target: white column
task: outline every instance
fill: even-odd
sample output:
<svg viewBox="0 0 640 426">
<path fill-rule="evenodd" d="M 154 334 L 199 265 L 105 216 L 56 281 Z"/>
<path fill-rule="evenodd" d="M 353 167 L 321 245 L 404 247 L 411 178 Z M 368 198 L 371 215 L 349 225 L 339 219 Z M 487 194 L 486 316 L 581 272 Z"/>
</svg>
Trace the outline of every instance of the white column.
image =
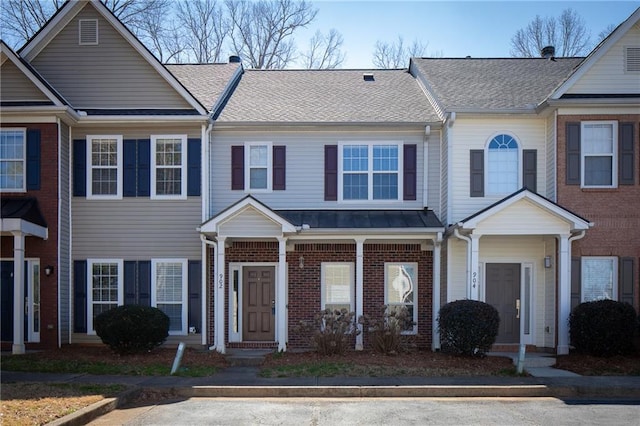
<svg viewBox="0 0 640 426">
<path fill-rule="evenodd" d="M 359 318 L 364 315 L 363 308 L 363 297 L 364 293 L 363 288 L 363 281 L 364 263 L 363 250 L 364 238 L 355 238 L 356 246 L 356 269 L 355 274 L 356 296 L 356 303 L 355 320 L 358 321 Z M 357 323 L 357 326 L 360 332 L 356 337 L 355 350 L 363 350 L 363 324 Z"/>
<path fill-rule="evenodd" d="M 432 307 L 432 350 L 435 351 L 440 349 L 440 338 L 437 321 L 440 307 L 440 293 L 441 257 L 441 240 L 442 236 L 439 232 L 437 237 L 434 241 L 433 258 L 433 284 Z"/>
<path fill-rule="evenodd" d="M 559 242 L 558 269 L 558 315 L 557 319 L 558 329 L 557 355 L 564 355 L 569 353 L 569 330 L 568 321 L 571 310 L 571 247 L 569 241 L 569 235 L 559 235 Z"/>
<path fill-rule="evenodd" d="M 24 287 L 24 248 L 25 236 L 21 231 L 13 232 L 14 244 L 14 272 L 13 276 L 14 294 L 14 299 L 13 303 L 14 307 L 13 326 L 13 339 L 12 354 L 25 354 L 24 333 L 25 298 Z"/>
<path fill-rule="evenodd" d="M 282 237 L 278 238 L 279 246 L 279 258 L 276 289 L 276 327 L 278 342 L 278 351 L 286 351 L 287 337 L 287 287 L 286 282 L 287 278 L 286 269 L 286 238 Z"/>
<path fill-rule="evenodd" d="M 214 341 L 216 350 L 220 353 L 225 354 L 225 348 L 225 278 L 225 237 L 217 237 L 217 256 L 215 268 L 216 276 L 215 281 L 214 302 Z"/>
<path fill-rule="evenodd" d="M 476 234 L 471 234 L 470 237 L 471 241 L 470 256 L 470 265 L 469 288 L 469 298 L 472 300 L 479 300 L 479 254 L 479 240 L 481 236 Z"/>
</svg>

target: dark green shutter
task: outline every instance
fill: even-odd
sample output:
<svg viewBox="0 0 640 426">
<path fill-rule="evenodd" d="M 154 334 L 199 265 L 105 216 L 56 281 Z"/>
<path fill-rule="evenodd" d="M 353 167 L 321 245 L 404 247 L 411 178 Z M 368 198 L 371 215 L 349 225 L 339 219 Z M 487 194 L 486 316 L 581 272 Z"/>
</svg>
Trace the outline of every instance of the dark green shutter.
<svg viewBox="0 0 640 426">
<path fill-rule="evenodd" d="M 137 141 L 137 190 L 136 192 L 138 197 L 146 197 L 150 196 L 150 170 L 151 164 L 150 143 L 150 139 L 141 139 Z"/>
<path fill-rule="evenodd" d="M 635 271 L 634 258 L 628 257 L 620 257 L 619 272 L 619 301 L 628 303 L 633 306 L 634 302 L 634 279 Z"/>
<path fill-rule="evenodd" d="M 74 332 L 79 333 L 87 333 L 87 262 L 84 260 L 79 260 L 74 262 L 74 320 Z"/>
<path fill-rule="evenodd" d="M 417 144 L 409 144 L 404 146 L 403 151 L 403 200 L 417 200 Z"/>
<path fill-rule="evenodd" d="M 337 201 L 338 195 L 338 145 L 325 145 L 324 164 L 324 197 L 325 201 Z"/>
<path fill-rule="evenodd" d="M 87 144 L 85 139 L 73 140 L 73 196 L 86 196 L 86 174 L 87 172 L 86 155 Z"/>
<path fill-rule="evenodd" d="M 197 334 L 201 332 L 202 315 L 201 314 L 202 309 L 201 296 L 201 261 L 190 261 L 188 263 L 188 327 L 195 327 Z"/>
<path fill-rule="evenodd" d="M 39 129 L 27 129 L 26 154 L 26 190 L 39 190 L 41 183 L 41 133 Z"/>
<path fill-rule="evenodd" d="M 188 139 L 187 158 L 187 196 L 201 196 L 201 140 L 195 138 L 193 139 Z"/>
<path fill-rule="evenodd" d="M 123 197 L 136 197 L 136 168 L 137 146 L 137 140 L 124 139 L 123 144 Z"/>
<path fill-rule="evenodd" d="M 571 310 L 573 310 L 577 305 L 581 303 L 581 258 L 572 258 L 571 261 Z"/>
<path fill-rule="evenodd" d="M 537 192 L 537 150 L 533 149 L 528 150 L 523 150 L 523 186 L 533 192 Z"/>
<path fill-rule="evenodd" d="M 244 190 L 244 146 L 232 146 L 231 149 L 231 190 Z"/>
<path fill-rule="evenodd" d="M 624 185 L 635 185 L 635 163 L 634 159 L 635 155 L 634 148 L 635 143 L 634 136 L 634 123 L 619 123 L 619 184 Z"/>
<path fill-rule="evenodd" d="M 273 190 L 286 190 L 286 146 L 273 146 L 272 150 L 273 152 L 273 161 L 272 184 Z"/>
<path fill-rule="evenodd" d="M 470 197 L 484 197 L 484 150 L 470 150 Z"/>
<path fill-rule="evenodd" d="M 581 142 L 580 138 L 581 126 L 580 122 L 568 122 L 566 125 L 566 185 L 580 185 L 581 181 Z"/>
</svg>

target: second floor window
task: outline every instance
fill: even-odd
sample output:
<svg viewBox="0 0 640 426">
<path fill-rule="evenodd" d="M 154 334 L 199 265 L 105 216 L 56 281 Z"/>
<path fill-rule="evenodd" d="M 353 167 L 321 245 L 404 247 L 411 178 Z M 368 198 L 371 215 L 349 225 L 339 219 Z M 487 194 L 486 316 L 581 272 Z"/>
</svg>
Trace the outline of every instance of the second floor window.
<svg viewBox="0 0 640 426">
<path fill-rule="evenodd" d="M 87 150 L 87 162 L 89 166 L 89 170 L 87 174 L 88 184 L 88 198 L 97 198 L 114 199 L 122 197 L 122 136 L 87 136 L 88 149 Z"/>
<path fill-rule="evenodd" d="M 248 172 L 249 190 L 262 189 L 266 190 L 269 189 L 270 152 L 270 148 L 268 145 L 250 144 L 248 147 Z"/>
<path fill-rule="evenodd" d="M 401 148 L 396 144 L 346 144 L 341 146 L 341 172 L 340 177 L 342 181 L 342 200 L 398 200 L 401 193 L 401 181 L 399 172 L 401 168 L 399 152 Z"/>
<path fill-rule="evenodd" d="M 581 137 L 581 154 L 582 152 L 581 164 L 583 172 L 582 179 L 582 186 L 587 187 L 613 187 L 617 186 L 616 176 L 617 176 L 616 162 L 617 134 L 617 122 L 595 122 L 582 122 Z"/>
<path fill-rule="evenodd" d="M 151 142 L 152 174 L 151 178 L 152 189 L 151 193 L 153 198 L 186 198 L 186 136 L 151 136 Z"/>
<path fill-rule="evenodd" d="M 493 138 L 489 143 L 487 150 L 487 194 L 509 194 L 515 192 L 519 187 L 519 158 L 518 145 L 515 139 L 509 135 L 505 134 L 501 134 Z"/>
<path fill-rule="evenodd" d="M 26 187 L 25 173 L 26 169 L 25 161 L 26 155 L 25 129 L 3 129 L 0 132 L 0 190 L 16 192 L 24 191 Z"/>
</svg>

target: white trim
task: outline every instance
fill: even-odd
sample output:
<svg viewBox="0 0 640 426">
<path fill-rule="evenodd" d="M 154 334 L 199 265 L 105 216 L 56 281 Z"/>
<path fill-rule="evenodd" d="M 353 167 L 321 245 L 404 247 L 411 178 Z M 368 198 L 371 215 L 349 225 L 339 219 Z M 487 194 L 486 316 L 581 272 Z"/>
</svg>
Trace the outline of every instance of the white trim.
<svg viewBox="0 0 640 426">
<path fill-rule="evenodd" d="M 251 142 L 245 142 L 244 147 L 245 154 L 244 155 L 244 165 L 245 193 L 257 193 L 272 192 L 273 168 L 273 151 L 272 142 L 253 141 Z M 266 179 L 266 188 L 251 188 L 251 178 L 250 180 L 251 172 L 251 147 L 266 147 L 267 153 L 267 159 L 266 170 L 267 174 Z M 258 169 L 264 168 L 262 166 L 252 167 Z"/>
<path fill-rule="evenodd" d="M 618 300 L 618 257 L 614 256 L 582 256 L 580 264 L 581 271 L 580 294 L 580 301 L 584 302 L 605 299 L 610 299 L 607 297 L 596 299 L 585 299 L 585 293 L 584 289 L 585 285 L 585 280 L 589 278 L 584 272 L 585 265 L 588 261 L 597 260 L 610 261 L 612 266 L 611 273 L 611 300 Z M 607 291 L 607 288 L 603 289 Z"/>
<path fill-rule="evenodd" d="M 326 309 L 326 273 L 327 267 L 348 267 L 349 289 L 349 311 L 354 313 L 355 309 L 355 287 L 354 266 L 353 262 L 321 262 L 321 304 L 320 309 Z"/>
<path fill-rule="evenodd" d="M 580 142 L 580 170 L 581 188 L 617 188 L 618 184 L 618 122 L 614 120 L 599 120 L 597 121 L 581 121 Z M 585 128 L 591 125 L 611 125 L 612 135 L 612 149 L 611 153 L 600 153 L 586 154 L 583 144 L 585 133 Z M 585 185 L 586 167 L 585 163 L 586 157 L 611 157 L 612 167 L 611 185 Z"/>
<path fill-rule="evenodd" d="M 535 344 L 536 329 L 535 324 L 536 313 L 535 292 L 534 290 L 536 286 L 536 272 L 535 263 L 528 261 L 523 261 L 521 264 L 521 285 L 520 298 L 521 302 L 520 329 L 520 343 L 529 344 Z M 525 270 L 530 269 L 530 283 L 528 295 L 526 291 L 526 281 Z M 528 317 L 529 324 L 529 332 L 527 335 L 525 328 L 525 323 Z M 528 307 L 525 301 L 525 296 L 528 296 Z"/>
<path fill-rule="evenodd" d="M 22 133 L 22 187 L 18 188 L 4 188 L 0 186 L 0 191 L 8 193 L 22 193 L 26 192 L 27 182 L 27 129 L 22 127 L 4 127 L 0 129 L 0 133 L 11 132 L 18 132 Z M 1 158 L 0 156 L 0 161 L 5 162 L 12 161 L 13 163 L 21 160 L 18 158 Z"/>
<path fill-rule="evenodd" d="M 158 264 L 171 263 L 181 263 L 182 282 L 181 295 L 182 300 L 178 303 L 175 301 L 159 303 L 162 304 L 181 304 L 181 330 L 169 330 L 170 335 L 188 335 L 188 260 L 183 258 L 157 258 L 151 260 L 151 306 L 157 308 L 158 303 L 157 298 L 157 268 Z"/>
<path fill-rule="evenodd" d="M 242 296 L 242 273 L 243 263 L 229 263 L 229 276 L 228 295 L 229 293 L 228 318 L 229 342 L 242 342 L 242 305 L 243 301 Z M 233 305 L 236 301 L 234 295 L 234 284 L 237 284 L 237 307 Z M 234 319 L 235 314 L 237 317 L 237 331 L 234 331 L 233 326 L 235 322 Z M 238 278 L 237 283 L 233 282 L 234 273 L 237 273 Z"/>
<path fill-rule="evenodd" d="M 124 304 L 124 263 L 123 259 L 103 258 L 105 259 L 87 259 L 87 284 L 86 282 L 87 290 L 87 335 L 96 335 L 93 324 L 93 281 L 92 266 L 95 264 L 117 264 L 118 268 L 117 276 L 118 278 L 118 292 L 116 304 L 120 306 Z"/>
<path fill-rule="evenodd" d="M 166 200 L 174 200 L 178 199 L 182 200 L 187 199 L 187 165 L 188 153 L 187 134 L 175 135 L 167 134 L 165 135 L 151 135 L 151 174 L 150 179 L 151 199 Z M 181 163 L 179 167 L 162 165 L 160 168 L 176 168 L 181 170 L 180 194 L 160 195 L 157 194 L 157 170 L 159 167 L 157 164 L 157 144 L 159 140 L 164 140 L 169 139 L 175 140 L 179 138 L 181 146 Z"/>
<path fill-rule="evenodd" d="M 123 195 L 123 139 L 122 135 L 86 135 L 86 142 L 86 197 L 88 199 L 103 200 L 118 200 L 122 199 Z M 116 194 L 101 195 L 101 194 L 94 195 L 92 191 L 92 171 L 94 167 L 92 163 L 92 141 L 98 139 L 114 139 L 116 142 L 116 147 L 117 151 L 116 156 L 117 181 L 116 186 Z M 97 168 L 101 167 L 95 166 Z"/>
<path fill-rule="evenodd" d="M 522 187 L 523 153 L 523 145 L 518 137 L 511 132 L 503 131 L 499 131 L 490 136 L 485 143 L 484 152 L 485 150 L 484 161 L 484 169 L 485 173 L 484 180 L 485 189 L 484 187 L 485 196 L 495 197 L 496 196 L 505 196 L 516 191 Z M 517 143 L 517 156 L 516 173 L 517 179 L 516 183 L 511 191 L 503 192 L 498 191 L 494 192 L 490 191 L 489 181 L 490 174 L 489 163 L 490 151 L 489 146 L 493 139 L 501 135 L 505 135 L 512 138 Z M 503 177 L 502 172 L 500 177 Z"/>
<path fill-rule="evenodd" d="M 403 331 L 402 334 L 413 335 L 418 333 L 418 315 L 419 305 L 418 301 L 419 279 L 419 271 L 417 262 L 384 262 L 384 304 L 389 307 L 387 282 L 388 278 L 388 266 L 413 266 L 415 273 L 415 279 L 414 286 L 412 290 L 413 296 L 413 319 L 414 325 L 412 331 Z M 406 306 L 407 304 L 394 303 L 393 306 Z"/>
</svg>

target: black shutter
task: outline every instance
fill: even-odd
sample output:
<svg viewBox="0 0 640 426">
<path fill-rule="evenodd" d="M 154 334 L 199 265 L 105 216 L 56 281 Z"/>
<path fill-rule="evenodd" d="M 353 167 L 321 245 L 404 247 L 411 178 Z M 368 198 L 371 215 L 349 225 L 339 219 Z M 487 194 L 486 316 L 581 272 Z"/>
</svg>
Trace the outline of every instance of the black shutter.
<svg viewBox="0 0 640 426">
<path fill-rule="evenodd" d="M 131 305 L 138 304 L 137 289 L 137 261 L 124 261 L 124 285 L 123 283 L 124 291 L 124 305 Z"/>
<path fill-rule="evenodd" d="M 403 174 L 403 200 L 417 200 L 417 144 L 410 144 L 408 145 L 404 145 L 403 152 L 403 165 L 404 169 Z"/>
<path fill-rule="evenodd" d="M 580 142 L 581 123 L 570 122 L 566 124 L 566 185 L 579 185 L 581 182 L 581 140 Z"/>
<path fill-rule="evenodd" d="M 187 158 L 187 196 L 201 196 L 201 141 L 198 137 L 192 139 L 188 139 Z"/>
<path fill-rule="evenodd" d="M 26 190 L 39 190 L 41 183 L 41 133 L 39 129 L 28 129 L 26 136 L 27 137 L 26 144 Z"/>
<path fill-rule="evenodd" d="M 125 139 L 123 142 L 123 197 L 134 197 L 137 195 L 136 184 L 137 141 L 129 139 Z"/>
<path fill-rule="evenodd" d="M 286 146 L 273 146 L 273 163 L 272 180 L 273 190 L 286 190 Z"/>
<path fill-rule="evenodd" d="M 571 310 L 581 303 L 581 258 L 572 258 L 571 261 Z"/>
<path fill-rule="evenodd" d="M 137 143 L 137 196 L 142 197 L 146 197 L 150 196 L 150 169 L 151 165 L 150 143 L 150 139 L 139 139 Z"/>
<path fill-rule="evenodd" d="M 484 150 L 470 150 L 470 197 L 484 197 Z"/>
<path fill-rule="evenodd" d="M 244 190 L 244 146 L 231 146 L 231 178 L 232 182 L 231 187 L 232 190 Z"/>
<path fill-rule="evenodd" d="M 324 164 L 324 197 L 325 201 L 337 201 L 338 195 L 338 145 L 325 145 Z"/>
<path fill-rule="evenodd" d="M 138 280 L 138 286 L 137 293 L 138 304 L 145 306 L 151 306 L 151 261 L 139 261 L 137 266 L 138 270 L 138 274 L 137 278 Z"/>
<path fill-rule="evenodd" d="M 634 123 L 619 123 L 619 184 L 624 185 L 635 185 L 634 148 Z"/>
<path fill-rule="evenodd" d="M 202 309 L 201 298 L 201 261 L 188 261 L 188 327 L 195 327 L 197 334 L 201 332 L 202 315 L 201 314 Z"/>
<path fill-rule="evenodd" d="M 74 262 L 74 320 L 74 332 L 79 333 L 87 333 L 87 262 L 83 260 L 79 260 Z"/>
<path fill-rule="evenodd" d="M 628 257 L 620 258 L 619 271 L 619 301 L 628 303 L 633 306 L 634 302 L 634 273 L 635 271 L 634 258 Z"/>
<path fill-rule="evenodd" d="M 87 143 L 83 138 L 79 140 L 73 140 L 73 196 L 86 196 L 86 175 L 87 171 L 86 156 Z"/>
<path fill-rule="evenodd" d="M 528 150 L 523 150 L 523 186 L 533 192 L 537 192 L 537 150 L 533 149 Z"/>
</svg>

